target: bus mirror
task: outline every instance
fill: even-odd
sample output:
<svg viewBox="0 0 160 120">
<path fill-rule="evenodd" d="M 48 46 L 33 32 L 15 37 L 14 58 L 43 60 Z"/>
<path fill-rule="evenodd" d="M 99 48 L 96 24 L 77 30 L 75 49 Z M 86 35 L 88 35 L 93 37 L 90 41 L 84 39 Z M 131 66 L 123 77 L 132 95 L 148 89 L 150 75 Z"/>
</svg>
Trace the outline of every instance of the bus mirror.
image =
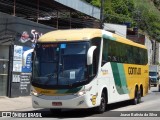
<svg viewBox="0 0 160 120">
<path fill-rule="evenodd" d="M 34 49 L 30 49 L 28 50 L 23 53 L 22 60 L 22 66 L 26 66 L 26 61 L 28 54 L 32 53 Z"/>
<path fill-rule="evenodd" d="M 91 46 L 88 51 L 87 54 L 87 65 L 91 65 L 93 61 L 93 54 L 94 50 L 98 47 L 94 46 Z"/>
</svg>

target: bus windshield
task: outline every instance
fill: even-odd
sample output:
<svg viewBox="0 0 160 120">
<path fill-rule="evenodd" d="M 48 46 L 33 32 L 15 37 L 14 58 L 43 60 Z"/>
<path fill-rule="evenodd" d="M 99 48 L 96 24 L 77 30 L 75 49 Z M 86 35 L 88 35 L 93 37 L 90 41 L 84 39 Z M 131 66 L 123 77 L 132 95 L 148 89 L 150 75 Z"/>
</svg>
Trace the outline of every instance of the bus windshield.
<svg viewBox="0 0 160 120">
<path fill-rule="evenodd" d="M 46 43 L 48 44 L 44 43 L 37 44 L 34 52 L 33 69 L 33 77 L 32 82 L 43 85 L 71 85 L 76 83 L 80 83 L 86 81 L 87 76 L 86 75 L 87 71 L 86 62 L 87 53 L 89 46 L 89 42 L 78 42 L 76 43 Z"/>
<path fill-rule="evenodd" d="M 149 76 L 157 76 L 157 72 L 149 72 Z"/>
</svg>

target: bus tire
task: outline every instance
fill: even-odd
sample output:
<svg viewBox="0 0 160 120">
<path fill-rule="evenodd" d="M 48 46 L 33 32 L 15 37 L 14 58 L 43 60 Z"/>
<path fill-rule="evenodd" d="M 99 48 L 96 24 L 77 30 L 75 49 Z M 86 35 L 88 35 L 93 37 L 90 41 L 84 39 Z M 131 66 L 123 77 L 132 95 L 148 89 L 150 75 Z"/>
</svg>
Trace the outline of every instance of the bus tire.
<svg viewBox="0 0 160 120">
<path fill-rule="evenodd" d="M 138 103 L 141 103 L 142 93 L 141 94 L 142 90 L 141 90 L 139 91 L 138 92 Z"/>
<path fill-rule="evenodd" d="M 132 99 L 132 104 L 135 105 L 141 102 L 141 91 L 139 89 L 139 92 L 137 88 L 135 91 L 135 96 L 133 100 Z"/>
<path fill-rule="evenodd" d="M 100 105 L 95 108 L 95 111 L 99 114 L 103 113 L 104 111 L 105 113 L 106 107 L 106 96 L 104 92 L 103 92 L 101 96 L 101 98 Z"/>
<path fill-rule="evenodd" d="M 61 109 L 50 109 L 50 111 L 52 114 L 56 114 L 61 113 Z"/>
</svg>

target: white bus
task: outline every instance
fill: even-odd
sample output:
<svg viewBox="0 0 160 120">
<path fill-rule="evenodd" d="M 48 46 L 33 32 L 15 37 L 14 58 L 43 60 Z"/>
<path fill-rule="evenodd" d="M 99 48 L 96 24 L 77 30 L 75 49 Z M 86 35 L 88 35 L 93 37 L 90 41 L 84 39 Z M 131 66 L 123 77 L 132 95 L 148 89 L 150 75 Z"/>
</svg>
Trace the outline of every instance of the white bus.
<svg viewBox="0 0 160 120">
<path fill-rule="evenodd" d="M 38 41 L 32 55 L 33 64 L 32 65 L 33 69 L 31 82 L 32 86 L 31 95 L 32 93 L 32 103 L 34 108 L 49 108 L 53 111 L 60 111 L 61 109 L 68 108 L 78 109 L 85 108 L 91 108 L 95 109 L 99 113 L 104 112 L 108 104 L 114 103 L 127 100 L 132 100 L 135 105 L 140 102 L 142 96 L 145 96 L 148 92 L 148 82 L 149 78 L 148 71 L 147 50 L 144 45 L 142 45 L 121 37 L 115 34 L 103 30 L 97 29 L 89 29 L 85 29 L 65 30 L 61 30 L 53 31 L 43 35 Z"/>
</svg>

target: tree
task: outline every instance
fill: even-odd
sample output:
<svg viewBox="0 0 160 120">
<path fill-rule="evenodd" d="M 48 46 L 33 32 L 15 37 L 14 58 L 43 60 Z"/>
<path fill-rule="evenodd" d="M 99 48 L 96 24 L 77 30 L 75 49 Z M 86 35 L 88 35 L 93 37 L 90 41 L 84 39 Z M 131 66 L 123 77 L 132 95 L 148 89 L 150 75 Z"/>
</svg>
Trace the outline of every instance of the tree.
<svg viewBox="0 0 160 120">
<path fill-rule="evenodd" d="M 120 24 L 118 23 L 131 22 L 132 24 L 132 26 L 137 25 L 138 25 L 139 28 L 145 32 L 147 32 L 151 37 L 157 39 L 155 40 L 160 41 L 160 4 L 160 0 L 105 0 L 104 9 L 104 22 L 113 23 Z M 95 6 L 100 7 L 100 0 L 84 0 Z"/>
</svg>

